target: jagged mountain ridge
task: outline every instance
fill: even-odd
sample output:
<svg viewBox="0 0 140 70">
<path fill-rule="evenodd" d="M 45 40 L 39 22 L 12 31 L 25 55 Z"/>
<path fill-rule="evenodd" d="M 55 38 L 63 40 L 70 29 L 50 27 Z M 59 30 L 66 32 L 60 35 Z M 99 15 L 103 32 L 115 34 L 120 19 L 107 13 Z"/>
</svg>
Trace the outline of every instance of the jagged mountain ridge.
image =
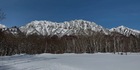
<svg viewBox="0 0 140 70">
<path fill-rule="evenodd" d="M 14 35 L 18 35 L 16 34 L 22 33 L 18 27 L 14 26 L 10 28 L 5 27 L 1 29 L 0 30 L 1 31 L 7 33 L 13 34 Z"/>
<path fill-rule="evenodd" d="M 66 21 L 62 23 L 53 22 L 49 21 L 33 21 L 25 26 L 20 27 L 20 30 L 25 33 L 26 33 L 26 35 L 34 34 L 35 33 L 41 35 L 56 35 L 60 36 L 67 35 L 89 35 L 93 33 L 94 32 L 101 32 L 105 34 L 109 34 L 109 30 L 106 29 L 101 26 L 96 24 L 96 23 L 88 21 L 82 20 L 74 20 L 72 21 Z"/>
<path fill-rule="evenodd" d="M 13 34 L 17 34 L 21 32 L 27 35 L 35 34 L 42 35 L 52 35 L 50 36 L 56 35 L 62 37 L 60 36 L 67 35 L 91 35 L 96 32 L 99 32 L 104 34 L 107 35 L 111 34 L 111 32 L 116 32 L 122 34 L 126 36 L 133 35 L 137 37 L 139 37 L 140 36 L 140 32 L 139 30 L 135 30 L 124 26 L 120 26 L 115 28 L 108 29 L 96 24 L 96 23 L 84 20 L 73 20 L 71 21 L 67 21 L 59 23 L 55 22 L 47 21 L 33 21 L 24 26 L 18 27 L 20 28 L 14 27 L 8 28 L 4 25 L 0 25 L 2 31 L 6 31 Z"/>
<path fill-rule="evenodd" d="M 126 36 L 133 35 L 138 37 L 140 35 L 140 31 L 139 30 L 135 30 L 124 26 L 122 25 L 123 26 L 119 26 L 115 28 L 112 28 L 108 31 L 113 32 L 117 32 Z"/>
</svg>

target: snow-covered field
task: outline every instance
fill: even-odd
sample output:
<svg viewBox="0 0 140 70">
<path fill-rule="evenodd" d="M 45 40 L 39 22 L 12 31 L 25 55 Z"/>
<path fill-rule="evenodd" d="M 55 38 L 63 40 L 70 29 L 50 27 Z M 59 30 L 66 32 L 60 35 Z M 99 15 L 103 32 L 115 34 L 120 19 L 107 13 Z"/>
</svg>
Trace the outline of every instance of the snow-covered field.
<svg viewBox="0 0 140 70">
<path fill-rule="evenodd" d="M 5 56 L 1 56 L 0 59 L 0 70 L 139 70 L 140 68 L 140 54 L 134 54 L 122 55 L 107 53 L 101 54 L 103 53 L 98 53 L 94 54 L 48 54 L 30 55 L 23 55 Z"/>
</svg>

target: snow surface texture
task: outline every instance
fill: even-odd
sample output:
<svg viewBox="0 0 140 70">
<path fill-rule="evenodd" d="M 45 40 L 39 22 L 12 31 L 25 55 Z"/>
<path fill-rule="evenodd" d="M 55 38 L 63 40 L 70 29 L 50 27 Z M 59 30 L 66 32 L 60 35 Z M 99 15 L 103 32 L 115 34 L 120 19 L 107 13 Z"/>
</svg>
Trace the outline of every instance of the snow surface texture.
<svg viewBox="0 0 140 70">
<path fill-rule="evenodd" d="M 140 68 L 140 54 L 136 54 L 120 55 L 108 53 L 104 54 L 98 53 L 96 54 L 49 54 L 31 55 L 23 55 L 5 56 L 1 56 L 0 59 L 0 70 L 139 70 Z"/>
</svg>

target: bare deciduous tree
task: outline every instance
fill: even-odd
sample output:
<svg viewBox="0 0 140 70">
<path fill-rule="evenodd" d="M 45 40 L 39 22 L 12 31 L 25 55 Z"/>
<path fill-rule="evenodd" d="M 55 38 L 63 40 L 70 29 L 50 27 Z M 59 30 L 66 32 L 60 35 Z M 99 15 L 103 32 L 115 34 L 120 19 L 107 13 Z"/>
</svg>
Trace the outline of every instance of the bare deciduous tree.
<svg viewBox="0 0 140 70">
<path fill-rule="evenodd" d="M 6 18 L 6 14 L 0 9 L 0 21 L 4 20 Z"/>
</svg>

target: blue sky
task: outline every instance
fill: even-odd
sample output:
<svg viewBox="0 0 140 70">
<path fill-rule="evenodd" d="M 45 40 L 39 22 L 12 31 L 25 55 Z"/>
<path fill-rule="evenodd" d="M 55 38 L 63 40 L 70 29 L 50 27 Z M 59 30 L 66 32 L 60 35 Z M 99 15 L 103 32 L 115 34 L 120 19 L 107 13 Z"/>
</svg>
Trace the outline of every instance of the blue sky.
<svg viewBox="0 0 140 70">
<path fill-rule="evenodd" d="M 7 14 L 6 19 L 1 22 L 3 24 L 9 27 L 14 26 L 21 26 L 26 24 L 32 21 L 37 20 L 47 20 L 51 21 L 58 22 L 68 21 L 76 19 L 82 19 L 95 22 L 96 23 L 103 26 L 104 27 L 109 28 L 116 27 L 122 25 L 132 28 L 140 30 L 140 0 L 0 0 L 0 8 Z"/>
</svg>

